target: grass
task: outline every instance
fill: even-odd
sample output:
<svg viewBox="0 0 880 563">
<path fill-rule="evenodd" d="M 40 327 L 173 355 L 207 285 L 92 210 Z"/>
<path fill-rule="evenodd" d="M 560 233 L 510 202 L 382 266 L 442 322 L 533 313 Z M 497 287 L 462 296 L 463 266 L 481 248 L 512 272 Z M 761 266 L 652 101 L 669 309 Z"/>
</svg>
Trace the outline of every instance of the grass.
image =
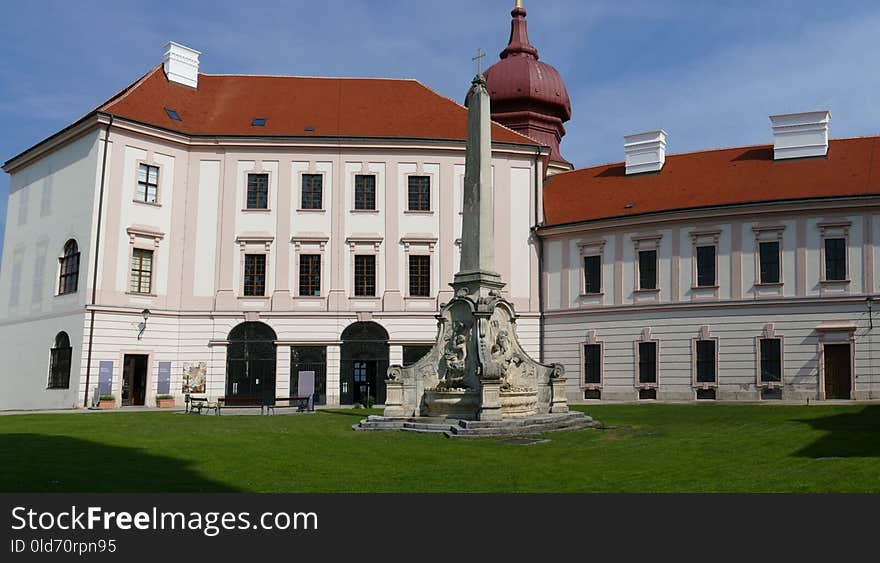
<svg viewBox="0 0 880 563">
<path fill-rule="evenodd" d="M 369 411 L 326 411 L 300 416 L 190 416 L 170 412 L 0 416 L 0 492 L 181 492 L 188 491 L 251 492 L 880 492 L 880 405 L 813 406 L 757 405 L 644 405 L 577 406 L 603 422 L 607 429 L 545 434 L 549 442 L 525 446 L 500 443 L 497 439 L 452 440 L 439 436 L 397 432 L 360 433 L 349 428 Z"/>
</svg>

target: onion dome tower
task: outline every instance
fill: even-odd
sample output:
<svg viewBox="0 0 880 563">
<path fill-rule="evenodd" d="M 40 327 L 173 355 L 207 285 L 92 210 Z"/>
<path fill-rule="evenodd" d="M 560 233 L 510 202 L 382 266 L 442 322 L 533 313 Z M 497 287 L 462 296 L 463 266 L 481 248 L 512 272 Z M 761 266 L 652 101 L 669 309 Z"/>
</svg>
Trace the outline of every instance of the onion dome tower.
<svg viewBox="0 0 880 563">
<path fill-rule="evenodd" d="M 529 42 L 526 18 L 527 12 L 522 6 L 521 0 L 517 0 L 512 16 L 511 31 L 508 45 L 500 54 L 500 60 L 484 72 L 491 101 L 491 116 L 493 120 L 550 147 L 550 166 L 558 171 L 573 168 L 560 153 L 560 143 L 565 133 L 564 123 L 571 119 L 571 104 L 563 79 L 554 67 L 539 60 L 538 50 Z"/>
</svg>

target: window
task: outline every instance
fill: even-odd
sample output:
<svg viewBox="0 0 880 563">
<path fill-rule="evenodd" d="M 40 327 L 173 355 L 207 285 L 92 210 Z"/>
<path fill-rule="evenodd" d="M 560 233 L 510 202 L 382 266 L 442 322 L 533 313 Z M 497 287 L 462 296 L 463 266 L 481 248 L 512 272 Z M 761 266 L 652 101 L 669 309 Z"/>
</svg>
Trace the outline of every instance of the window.
<svg viewBox="0 0 880 563">
<path fill-rule="evenodd" d="M 601 364 L 602 348 L 601 344 L 584 344 L 584 385 L 597 385 L 601 384 Z"/>
<path fill-rule="evenodd" d="M 759 281 L 763 284 L 772 284 L 779 283 L 780 279 L 780 249 L 778 241 L 759 242 L 759 258 L 760 262 L 759 273 L 760 277 Z"/>
<path fill-rule="evenodd" d="M 373 175 L 355 175 L 355 182 L 354 208 L 357 210 L 376 210 L 376 177 Z"/>
<path fill-rule="evenodd" d="M 257 127 L 262 127 L 266 125 L 267 119 L 267 118 L 258 117 L 253 119 L 251 125 Z"/>
<path fill-rule="evenodd" d="M 326 404 L 326 379 L 327 350 L 325 346 L 291 346 L 290 392 L 298 394 L 299 382 L 299 374 L 304 371 L 314 372 L 314 388 L 313 403 L 317 405 Z"/>
<path fill-rule="evenodd" d="M 697 254 L 697 287 L 711 287 L 716 285 L 716 246 L 699 246 L 696 248 Z"/>
<path fill-rule="evenodd" d="M 246 209 L 268 209 L 268 174 L 262 173 L 253 173 L 247 175 L 247 188 Z"/>
<path fill-rule="evenodd" d="M 178 113 L 173 109 L 165 107 L 164 110 L 170 119 L 177 121 L 182 121 L 182 119 Z"/>
<path fill-rule="evenodd" d="M 159 170 L 157 166 L 153 166 L 141 163 L 138 169 L 138 179 L 136 200 L 147 203 L 157 203 L 158 185 L 158 174 Z"/>
<path fill-rule="evenodd" d="M 846 238 L 824 238 L 825 248 L 825 279 L 829 281 L 843 281 L 847 279 L 846 244 Z"/>
<path fill-rule="evenodd" d="M 299 276 L 299 296 L 321 296 L 321 255 L 315 254 L 304 254 L 300 255 Z"/>
<path fill-rule="evenodd" d="M 72 349 L 69 338 L 66 332 L 59 332 L 56 337 L 54 346 L 50 351 L 50 360 L 48 389 L 65 389 L 69 388 L 69 384 L 71 365 Z"/>
<path fill-rule="evenodd" d="M 759 340 L 760 346 L 760 383 L 781 383 L 782 379 L 782 342 L 780 338 L 762 338 Z"/>
<path fill-rule="evenodd" d="M 430 176 L 408 176 L 408 211 L 430 211 Z"/>
<path fill-rule="evenodd" d="M 319 210 L 323 208 L 322 203 L 322 189 L 323 175 L 319 174 L 302 174 L 302 193 L 301 208 L 306 209 Z"/>
<path fill-rule="evenodd" d="M 657 384 L 657 342 L 638 342 L 638 348 L 639 384 Z"/>
<path fill-rule="evenodd" d="M 72 239 L 65 244 L 63 256 L 59 259 L 60 263 L 60 270 L 58 292 L 59 295 L 74 293 L 78 290 L 78 277 L 80 258 L 80 254 L 76 241 Z"/>
<path fill-rule="evenodd" d="M 585 294 L 596 294 L 601 293 L 601 256 L 597 255 L 584 257 Z"/>
<path fill-rule="evenodd" d="M 265 296 L 266 254 L 245 254 L 244 282 L 244 296 Z"/>
<path fill-rule="evenodd" d="M 409 255 L 409 278 L 410 296 L 419 297 L 430 297 L 430 255 Z"/>
<path fill-rule="evenodd" d="M 354 292 L 355 296 L 363 296 L 372 297 L 376 295 L 375 272 L 375 255 L 355 255 L 355 277 Z"/>
<path fill-rule="evenodd" d="M 639 289 L 644 290 L 652 290 L 657 289 L 657 250 L 646 250 L 638 252 L 639 265 Z"/>
<path fill-rule="evenodd" d="M 153 251 L 139 248 L 134 248 L 132 252 L 130 284 L 130 292 L 137 293 L 150 294 L 152 289 L 151 285 L 153 268 Z"/>
<path fill-rule="evenodd" d="M 697 340 L 695 344 L 696 362 L 696 381 L 698 384 L 703 383 L 716 383 L 716 350 L 717 342 L 714 340 Z"/>
</svg>

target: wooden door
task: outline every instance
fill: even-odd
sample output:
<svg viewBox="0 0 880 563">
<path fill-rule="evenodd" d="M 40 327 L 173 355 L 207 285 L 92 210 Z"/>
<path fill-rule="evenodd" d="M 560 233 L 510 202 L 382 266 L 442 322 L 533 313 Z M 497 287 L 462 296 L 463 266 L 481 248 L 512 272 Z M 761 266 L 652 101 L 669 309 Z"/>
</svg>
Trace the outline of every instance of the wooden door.
<svg viewBox="0 0 880 563">
<path fill-rule="evenodd" d="M 851 353 L 850 344 L 826 344 L 824 347 L 825 399 L 850 399 L 852 383 L 851 362 Z"/>
</svg>

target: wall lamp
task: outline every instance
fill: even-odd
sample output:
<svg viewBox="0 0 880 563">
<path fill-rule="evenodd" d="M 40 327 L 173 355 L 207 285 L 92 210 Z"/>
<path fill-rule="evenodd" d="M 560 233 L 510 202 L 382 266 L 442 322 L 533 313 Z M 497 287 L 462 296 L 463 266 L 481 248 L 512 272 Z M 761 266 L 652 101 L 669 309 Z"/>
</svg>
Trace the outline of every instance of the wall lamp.
<svg viewBox="0 0 880 563">
<path fill-rule="evenodd" d="M 872 330 L 873 328 L 873 324 L 872 311 L 874 298 L 870 295 L 866 297 L 866 303 L 869 319 L 869 329 Z"/>
<path fill-rule="evenodd" d="M 150 315 L 150 309 L 144 309 L 141 314 L 143 318 L 143 322 L 140 325 L 140 329 L 138 334 L 137 339 L 140 340 L 145 330 L 147 325 L 147 321 Z"/>
</svg>

